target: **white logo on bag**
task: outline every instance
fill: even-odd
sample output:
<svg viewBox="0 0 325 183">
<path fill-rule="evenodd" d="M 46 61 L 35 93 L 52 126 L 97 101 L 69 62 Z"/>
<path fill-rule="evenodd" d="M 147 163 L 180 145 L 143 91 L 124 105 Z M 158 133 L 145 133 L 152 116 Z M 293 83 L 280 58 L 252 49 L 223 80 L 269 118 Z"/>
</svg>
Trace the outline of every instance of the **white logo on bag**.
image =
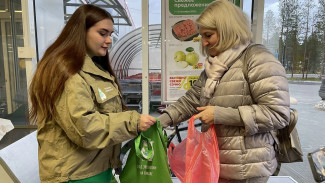
<svg viewBox="0 0 325 183">
<path fill-rule="evenodd" d="M 142 141 L 143 147 L 141 149 L 141 153 L 143 157 L 148 158 L 149 154 L 148 145 L 146 140 L 144 140 Z M 152 147 L 152 157 L 147 161 L 152 161 L 152 160 L 154 156 L 154 150 Z M 151 139 L 150 143 L 153 148 L 153 146 L 154 141 L 152 141 Z"/>
<path fill-rule="evenodd" d="M 101 99 L 101 100 L 105 100 L 106 99 L 106 95 L 101 91 L 102 90 L 98 88 L 99 95 Z"/>
</svg>

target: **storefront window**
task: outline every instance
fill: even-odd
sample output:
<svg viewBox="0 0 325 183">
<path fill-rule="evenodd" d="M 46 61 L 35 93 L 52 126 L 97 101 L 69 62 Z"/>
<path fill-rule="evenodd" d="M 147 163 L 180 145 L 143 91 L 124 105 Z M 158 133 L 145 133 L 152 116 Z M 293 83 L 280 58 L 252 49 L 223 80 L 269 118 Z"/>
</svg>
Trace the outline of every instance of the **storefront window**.
<svg viewBox="0 0 325 183">
<path fill-rule="evenodd" d="M 0 64 L 1 68 L 0 77 L 0 118 L 10 119 L 14 125 L 27 125 L 26 114 L 28 110 L 27 99 L 27 93 L 26 70 L 25 61 L 23 58 L 19 58 L 18 51 L 18 47 L 24 47 L 23 32 L 22 17 L 22 13 L 20 1 L 16 1 L 4 0 L 0 5 L 0 40 L 1 44 L 0 49 Z"/>
<path fill-rule="evenodd" d="M 28 104 L 27 81 L 27 71 L 26 67 L 27 63 L 25 56 L 21 54 L 20 49 L 25 47 L 24 34 L 23 28 L 22 5 L 20 0 L 3 0 L 0 4 L 0 81 L 0 118 L 7 119 L 14 125 L 14 129 L 10 131 L 1 139 L 0 148 L 1 149 L 21 138 L 35 130 L 37 128 L 28 124 Z M 5 128 L 5 126 L 1 126 L 1 130 Z"/>
</svg>

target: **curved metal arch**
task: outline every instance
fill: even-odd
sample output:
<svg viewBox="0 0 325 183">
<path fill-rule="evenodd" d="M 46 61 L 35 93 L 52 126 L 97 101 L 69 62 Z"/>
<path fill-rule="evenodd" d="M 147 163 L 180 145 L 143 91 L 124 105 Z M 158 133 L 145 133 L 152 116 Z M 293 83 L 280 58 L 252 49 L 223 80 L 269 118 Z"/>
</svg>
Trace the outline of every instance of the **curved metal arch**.
<svg viewBox="0 0 325 183">
<path fill-rule="evenodd" d="M 125 63 L 132 62 L 132 60 L 130 60 L 130 54 L 132 54 L 135 50 L 139 50 L 139 47 L 141 47 L 141 44 L 140 46 L 137 44 L 131 44 L 127 46 L 124 50 L 128 50 L 126 51 L 121 52 L 119 56 L 118 55 L 117 60 L 115 64 L 114 64 L 116 68 L 113 69 L 119 69 L 120 64 L 121 65 L 125 65 Z M 132 56 L 131 59 L 133 59 Z"/>
<path fill-rule="evenodd" d="M 129 59 L 131 58 L 132 59 L 134 58 L 129 56 L 131 55 L 135 55 L 131 53 L 134 53 L 136 51 L 140 51 L 141 49 L 141 45 L 137 44 L 131 44 L 133 45 L 129 45 L 126 49 L 128 49 L 128 50 L 124 52 L 128 54 L 124 54 L 120 56 L 121 60 L 125 60 L 125 61 L 121 63 L 126 63 L 131 62 L 133 61 Z"/>
<path fill-rule="evenodd" d="M 117 65 L 121 60 L 124 54 L 128 54 L 126 52 L 130 51 L 130 47 L 134 44 L 137 45 L 138 39 L 141 39 L 140 35 L 133 35 L 133 37 L 129 38 L 125 41 L 121 41 L 125 36 L 116 43 L 112 48 L 110 52 L 110 57 L 111 63 L 114 69 L 119 69 L 115 67 L 117 66 Z M 128 35 L 127 33 L 126 37 Z"/>
<path fill-rule="evenodd" d="M 122 59 L 126 61 L 124 62 L 118 62 L 117 67 L 118 68 L 119 68 L 117 72 L 120 72 L 120 68 L 122 65 L 122 70 L 124 71 L 128 71 L 130 65 L 137 54 L 139 54 L 140 51 L 141 53 L 141 47 L 137 46 L 136 47 L 138 48 L 133 49 L 127 54 L 125 59 Z M 126 72 L 127 74 L 125 75 L 121 75 L 124 77 L 128 76 L 128 72 Z"/>
<path fill-rule="evenodd" d="M 116 72 L 116 75 L 121 78 L 122 77 L 128 76 L 128 71 L 130 66 L 137 54 L 140 54 L 142 51 L 142 28 L 140 27 L 130 32 L 120 39 L 115 43 L 110 51 L 109 55 L 111 64 L 113 68 Z M 156 48 L 161 46 L 161 25 L 159 24 L 152 24 L 154 25 L 149 25 L 149 49 L 152 48 Z M 121 74 L 120 71 L 121 68 L 127 72 Z"/>
<path fill-rule="evenodd" d="M 118 69 L 119 70 L 121 65 L 122 65 L 124 70 L 126 70 L 128 69 L 130 64 L 134 58 L 137 53 L 141 50 L 141 45 L 139 46 L 138 44 L 135 44 L 128 46 L 126 49 L 131 51 L 121 53 L 117 59 L 118 59 L 118 62 L 115 63 L 116 67 L 116 69 Z M 119 60 L 123 60 L 125 62 L 120 62 Z M 133 54 L 134 53 L 136 54 Z"/>
</svg>

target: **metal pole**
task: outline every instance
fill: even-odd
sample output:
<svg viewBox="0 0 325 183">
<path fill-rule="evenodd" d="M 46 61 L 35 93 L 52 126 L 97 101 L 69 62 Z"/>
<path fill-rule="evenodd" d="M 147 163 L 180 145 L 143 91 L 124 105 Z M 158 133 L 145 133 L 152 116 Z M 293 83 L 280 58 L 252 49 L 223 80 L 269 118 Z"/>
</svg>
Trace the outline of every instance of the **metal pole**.
<svg viewBox="0 0 325 183">
<path fill-rule="evenodd" d="M 142 0 L 142 109 L 143 109 L 142 113 L 145 114 L 149 114 L 149 66 L 149 55 L 148 36 L 148 25 L 149 21 L 148 14 L 148 0 Z"/>
</svg>

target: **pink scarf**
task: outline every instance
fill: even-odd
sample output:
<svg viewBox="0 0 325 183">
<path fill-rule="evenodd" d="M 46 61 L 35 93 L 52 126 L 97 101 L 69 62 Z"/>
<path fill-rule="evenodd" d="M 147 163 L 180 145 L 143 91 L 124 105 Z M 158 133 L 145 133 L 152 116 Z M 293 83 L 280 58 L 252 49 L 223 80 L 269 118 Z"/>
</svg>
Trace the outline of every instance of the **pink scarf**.
<svg viewBox="0 0 325 183">
<path fill-rule="evenodd" d="M 206 106 L 214 93 L 216 88 L 218 85 L 223 75 L 228 69 L 236 60 L 236 59 L 249 44 L 249 41 L 248 43 L 239 45 L 234 48 L 231 48 L 214 57 L 208 56 L 205 61 L 205 71 L 207 75 L 208 78 L 204 87 L 202 88 L 200 102 L 201 106 Z"/>
</svg>

